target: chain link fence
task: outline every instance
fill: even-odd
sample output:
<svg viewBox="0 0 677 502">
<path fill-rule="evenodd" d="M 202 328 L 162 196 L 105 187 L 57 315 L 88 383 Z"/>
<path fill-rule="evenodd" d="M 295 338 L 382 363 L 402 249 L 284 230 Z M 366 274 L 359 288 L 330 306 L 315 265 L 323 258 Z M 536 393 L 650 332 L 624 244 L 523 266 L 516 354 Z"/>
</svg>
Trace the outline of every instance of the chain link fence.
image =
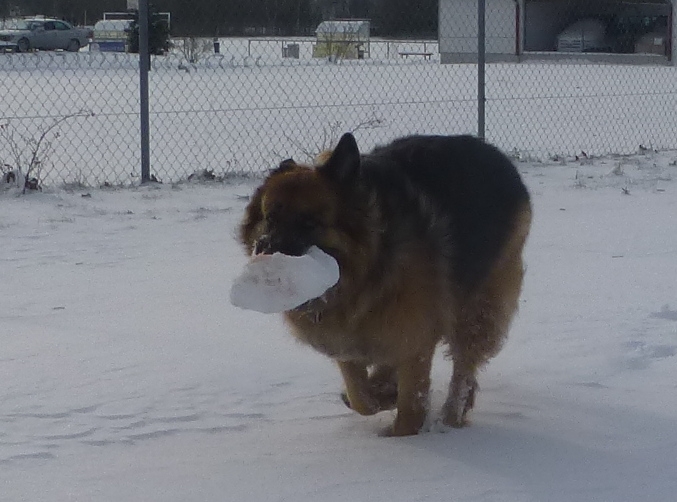
<svg viewBox="0 0 677 502">
<path fill-rule="evenodd" d="M 332 145 L 344 131 L 354 131 L 362 150 L 406 134 L 476 134 L 478 130 L 477 0 L 325 2 L 318 0 L 235 2 L 225 14 L 225 4 L 212 1 L 203 8 L 198 0 L 191 11 L 178 2 L 157 2 L 156 10 L 171 13 L 171 49 L 165 54 L 152 56 L 149 75 L 150 165 L 152 178 L 163 182 L 261 173 L 288 156 L 305 162 Z M 563 0 L 486 0 L 485 139 L 519 158 L 540 159 L 578 155 L 629 154 L 645 149 L 677 149 L 677 69 L 672 56 L 675 20 L 671 0 L 651 2 L 583 2 Z M 39 50 L 18 53 L 10 40 L 0 55 L 0 157 L 5 181 L 11 181 L 11 173 L 29 173 L 42 186 L 132 185 L 140 180 L 140 140 L 139 55 L 111 50 L 125 49 L 129 19 L 116 29 L 94 30 L 94 43 L 75 52 Z M 6 16 L 4 25 L 15 22 L 17 17 Z M 46 11 L 21 14 L 60 15 Z"/>
<path fill-rule="evenodd" d="M 504 148 L 528 157 L 613 154 L 630 154 L 645 149 L 677 149 L 677 72 L 672 55 L 673 21 L 671 1 L 632 1 L 526 0 L 518 2 L 486 0 L 487 58 L 486 92 L 487 98 L 486 137 Z M 464 0 L 442 1 L 442 5 L 461 5 Z"/>
</svg>

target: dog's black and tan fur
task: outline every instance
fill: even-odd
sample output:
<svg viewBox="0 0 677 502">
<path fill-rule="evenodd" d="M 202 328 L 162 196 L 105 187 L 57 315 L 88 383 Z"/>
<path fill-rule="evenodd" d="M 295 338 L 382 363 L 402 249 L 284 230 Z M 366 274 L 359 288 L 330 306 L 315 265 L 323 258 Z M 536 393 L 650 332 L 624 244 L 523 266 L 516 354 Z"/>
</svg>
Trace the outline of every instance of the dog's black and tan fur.
<svg viewBox="0 0 677 502">
<path fill-rule="evenodd" d="M 475 400 L 478 368 L 499 351 L 518 303 L 523 274 L 522 250 L 531 224 L 530 196 L 510 160 L 495 148 L 473 137 L 417 136 L 402 138 L 362 156 L 352 135 L 347 133 L 319 165 L 312 167 L 285 161 L 267 177 L 249 202 L 239 235 L 248 253 L 302 254 L 314 244 L 335 258 L 340 266 L 340 281 L 324 295 L 284 314 L 296 337 L 336 361 L 345 381 L 345 403 L 360 414 L 368 415 L 396 407 L 397 416 L 388 434 L 397 436 L 416 434 L 425 421 L 432 356 L 439 342 L 445 342 L 455 367 L 443 413 L 444 424 L 462 427 Z"/>
</svg>

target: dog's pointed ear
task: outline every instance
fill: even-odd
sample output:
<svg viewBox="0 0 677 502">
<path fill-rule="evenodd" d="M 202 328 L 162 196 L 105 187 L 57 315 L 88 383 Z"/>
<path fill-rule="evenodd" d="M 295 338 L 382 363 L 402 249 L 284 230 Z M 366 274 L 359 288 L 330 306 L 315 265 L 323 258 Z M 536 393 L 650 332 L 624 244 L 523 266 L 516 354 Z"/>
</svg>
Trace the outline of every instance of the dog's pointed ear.
<svg viewBox="0 0 677 502">
<path fill-rule="evenodd" d="M 290 168 L 295 166 L 297 164 L 296 163 L 293 158 L 289 158 L 284 160 L 279 164 L 279 168 Z"/>
<path fill-rule="evenodd" d="M 318 167 L 318 171 L 323 174 L 340 183 L 351 182 L 359 177 L 361 168 L 361 162 L 359 149 L 354 136 L 350 133 L 345 133 L 342 137 L 326 163 Z"/>
<path fill-rule="evenodd" d="M 272 175 L 277 174 L 281 174 L 292 170 L 296 168 L 297 166 L 296 162 L 291 158 L 289 158 L 282 161 L 277 168 L 275 168 L 269 173 Z"/>
</svg>

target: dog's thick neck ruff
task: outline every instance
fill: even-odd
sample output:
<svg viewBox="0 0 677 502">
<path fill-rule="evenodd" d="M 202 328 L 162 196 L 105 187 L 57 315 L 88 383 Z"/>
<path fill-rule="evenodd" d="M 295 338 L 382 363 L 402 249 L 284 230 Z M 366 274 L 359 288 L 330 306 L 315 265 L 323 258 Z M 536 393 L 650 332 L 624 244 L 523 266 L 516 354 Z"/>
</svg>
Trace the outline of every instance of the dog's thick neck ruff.
<svg viewBox="0 0 677 502">
<path fill-rule="evenodd" d="M 297 307 L 287 312 L 296 314 L 298 316 L 305 318 L 314 324 L 318 324 L 322 321 L 324 313 L 328 305 L 333 292 L 336 286 L 334 286 L 328 290 L 321 296 L 308 301 Z"/>
</svg>

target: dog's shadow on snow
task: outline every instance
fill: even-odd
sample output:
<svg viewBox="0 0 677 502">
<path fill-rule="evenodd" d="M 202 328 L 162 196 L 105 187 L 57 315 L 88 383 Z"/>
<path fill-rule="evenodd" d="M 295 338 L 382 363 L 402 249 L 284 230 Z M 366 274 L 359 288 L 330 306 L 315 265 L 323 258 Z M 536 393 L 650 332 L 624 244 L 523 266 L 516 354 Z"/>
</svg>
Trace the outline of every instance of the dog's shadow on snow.
<svg viewBox="0 0 677 502">
<path fill-rule="evenodd" d="M 528 407 L 493 401 L 478 409 L 470 426 L 462 429 L 436 429 L 405 441 L 449 464 L 450 473 L 466 470 L 487 479 L 501 479 L 494 489 L 505 489 L 506 483 L 532 500 L 542 501 L 623 500 L 667 500 L 677 487 L 677 434 L 677 419 L 656 416 L 636 409 L 623 409 L 601 403 L 585 404 L 549 397 L 542 399 L 530 399 L 524 402 L 539 403 Z M 501 392 L 481 396 L 486 400 L 500 398 Z M 487 486 L 487 493 L 494 490 Z"/>
</svg>

